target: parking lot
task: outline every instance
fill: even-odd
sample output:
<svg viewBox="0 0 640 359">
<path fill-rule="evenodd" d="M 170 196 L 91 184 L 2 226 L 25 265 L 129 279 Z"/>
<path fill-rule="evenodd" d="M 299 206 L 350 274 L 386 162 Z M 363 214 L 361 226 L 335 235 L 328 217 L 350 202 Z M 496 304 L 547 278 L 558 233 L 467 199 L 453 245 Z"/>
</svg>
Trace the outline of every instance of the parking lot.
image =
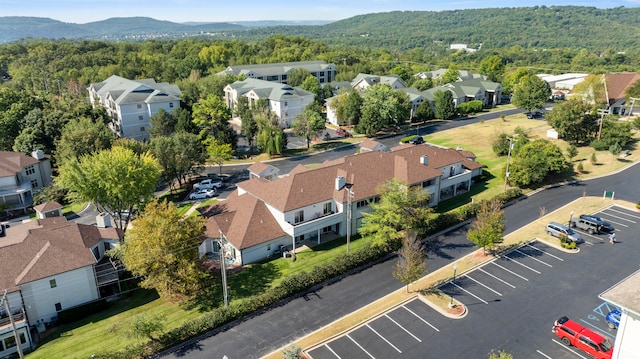
<svg viewBox="0 0 640 359">
<path fill-rule="evenodd" d="M 637 253 L 640 249 L 640 241 L 635 233 L 640 232 L 640 213 L 612 205 L 597 214 L 616 228 L 617 244 L 609 244 L 606 234 L 594 235 L 581 232 L 585 242 L 580 245 L 579 253 L 568 253 L 540 241 L 531 241 L 469 272 L 460 275 L 438 287 L 442 292 L 465 304 L 469 314 L 462 319 L 448 319 L 417 298 L 371 320 L 330 341 L 320 344 L 307 352 L 312 359 L 345 358 L 486 358 L 492 350 L 503 350 L 518 358 L 588 358 L 586 354 L 565 346 L 551 333 L 551 326 L 556 319 L 564 315 L 614 342 L 616 331 L 608 328 L 604 319 L 613 306 L 597 298 L 600 293 L 638 269 Z"/>
</svg>

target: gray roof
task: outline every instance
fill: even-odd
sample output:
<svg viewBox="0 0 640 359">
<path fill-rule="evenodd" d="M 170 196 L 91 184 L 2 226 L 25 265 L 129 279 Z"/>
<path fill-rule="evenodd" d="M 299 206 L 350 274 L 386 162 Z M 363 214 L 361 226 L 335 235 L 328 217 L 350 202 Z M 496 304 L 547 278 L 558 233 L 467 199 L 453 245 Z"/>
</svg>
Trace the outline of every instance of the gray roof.
<svg viewBox="0 0 640 359">
<path fill-rule="evenodd" d="M 252 72 L 260 76 L 264 76 L 286 74 L 293 69 L 298 68 L 302 68 L 312 72 L 324 71 L 328 66 L 335 66 L 332 64 L 328 64 L 324 61 L 304 61 L 302 62 L 272 63 L 273 64 L 258 64 L 248 65 L 228 66 L 225 70 L 218 73 L 218 75 L 230 74 L 239 75 Z"/>
<path fill-rule="evenodd" d="M 167 83 L 156 83 L 154 79 L 147 79 L 131 80 L 113 75 L 106 80 L 100 83 L 92 83 L 89 88 L 97 93 L 101 98 L 110 97 L 118 104 L 147 103 L 152 103 L 174 101 L 179 101 L 181 93 L 180 89 L 175 85 Z"/>
<path fill-rule="evenodd" d="M 373 85 L 378 83 L 382 83 L 391 84 L 397 82 L 403 87 L 407 87 L 406 86 L 405 82 L 399 77 L 395 75 L 382 76 L 374 75 L 360 73 L 352 80 L 351 85 L 352 87 L 356 85 L 363 80 L 370 85 Z"/>
<path fill-rule="evenodd" d="M 314 94 L 298 87 L 292 87 L 286 84 L 249 78 L 243 81 L 237 81 L 229 85 L 232 88 L 238 92 L 238 95 L 242 95 L 252 91 L 261 99 L 267 99 L 277 101 L 282 101 L 291 98 L 310 96 L 315 96 Z"/>
</svg>

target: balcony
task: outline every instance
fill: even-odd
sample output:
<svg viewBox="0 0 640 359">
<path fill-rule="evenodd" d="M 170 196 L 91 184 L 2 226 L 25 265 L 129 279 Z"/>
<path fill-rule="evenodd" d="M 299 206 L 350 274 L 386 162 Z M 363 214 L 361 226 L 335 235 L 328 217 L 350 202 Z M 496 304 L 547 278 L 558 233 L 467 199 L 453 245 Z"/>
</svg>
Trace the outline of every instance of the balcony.
<svg viewBox="0 0 640 359">
<path fill-rule="evenodd" d="M 344 212 L 337 212 L 337 213 L 333 211 L 327 214 L 319 213 L 314 214 L 312 218 L 308 220 L 302 222 L 296 223 L 292 223 L 288 222 L 291 226 L 290 231 L 286 229 L 286 232 L 293 236 L 295 236 L 317 230 L 337 223 L 341 223 L 344 218 Z"/>
</svg>

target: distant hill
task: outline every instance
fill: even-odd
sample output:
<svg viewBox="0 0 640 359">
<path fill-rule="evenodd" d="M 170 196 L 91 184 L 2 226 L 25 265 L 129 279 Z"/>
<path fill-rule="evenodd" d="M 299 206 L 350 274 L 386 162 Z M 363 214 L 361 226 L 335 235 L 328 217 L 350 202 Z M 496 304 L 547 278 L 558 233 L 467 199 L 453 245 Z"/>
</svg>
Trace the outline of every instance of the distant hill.
<svg viewBox="0 0 640 359">
<path fill-rule="evenodd" d="M 317 24 L 307 21 L 297 23 L 293 21 L 247 21 L 231 23 L 186 23 L 182 24 L 142 17 L 116 18 L 84 24 L 71 24 L 45 18 L 21 17 L 0 17 L 0 43 L 27 37 L 60 38 L 80 38 L 129 41 L 150 39 L 201 36 L 216 38 L 233 38 L 249 40 L 261 40 L 274 34 L 301 36 L 322 41 L 327 44 L 404 50 L 414 48 L 432 49 L 454 43 L 462 43 L 474 48 L 490 49 L 517 46 L 540 49 L 551 48 L 584 48 L 589 50 L 627 52 L 640 50 L 640 7 L 629 8 L 623 7 L 605 9 L 577 6 L 537 6 L 533 7 L 497 8 L 441 11 L 399 11 L 362 15 L 330 23 L 321 21 Z"/>
<path fill-rule="evenodd" d="M 0 17 L 0 44 L 24 38 L 46 38 L 50 39 L 75 38 L 116 40 L 158 38 L 165 38 L 191 36 L 206 33 L 215 33 L 225 31 L 242 31 L 245 27 L 237 24 L 223 23 L 211 23 L 194 25 L 174 23 L 167 21 L 161 21 L 146 17 L 112 18 L 106 20 L 81 24 L 67 23 L 47 18 L 31 17 Z"/>
</svg>

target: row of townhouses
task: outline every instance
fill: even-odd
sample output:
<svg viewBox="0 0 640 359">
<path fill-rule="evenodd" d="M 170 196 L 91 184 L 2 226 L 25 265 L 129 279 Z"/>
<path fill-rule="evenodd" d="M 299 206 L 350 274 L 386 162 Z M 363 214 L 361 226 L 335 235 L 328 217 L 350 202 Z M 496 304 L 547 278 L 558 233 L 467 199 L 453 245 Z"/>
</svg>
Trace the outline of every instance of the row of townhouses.
<svg viewBox="0 0 640 359">
<path fill-rule="evenodd" d="M 290 250 L 307 240 L 317 243 L 346 235 L 348 227 L 354 235 L 362 223 L 363 213 L 370 211 L 370 203 L 378 201 L 380 186 L 395 178 L 428 191 L 431 195 L 430 205 L 434 206 L 443 200 L 467 192 L 471 186 L 473 178 L 481 174 L 482 166 L 471 152 L 428 145 L 403 145 L 390 149 L 373 140 L 366 140 L 361 145 L 361 153 L 325 163 L 313 168 L 298 166 L 285 176 L 278 176 L 278 169 L 263 163 L 257 163 L 250 167 L 250 179 L 237 184 L 237 188 L 227 199 L 204 210 L 202 214 L 206 217 L 207 238 L 200 247 L 200 254 L 204 256 L 219 253 L 219 243 L 225 243 L 224 253 L 231 264 L 244 265 L 265 259 L 279 252 L 283 246 Z"/>
</svg>

